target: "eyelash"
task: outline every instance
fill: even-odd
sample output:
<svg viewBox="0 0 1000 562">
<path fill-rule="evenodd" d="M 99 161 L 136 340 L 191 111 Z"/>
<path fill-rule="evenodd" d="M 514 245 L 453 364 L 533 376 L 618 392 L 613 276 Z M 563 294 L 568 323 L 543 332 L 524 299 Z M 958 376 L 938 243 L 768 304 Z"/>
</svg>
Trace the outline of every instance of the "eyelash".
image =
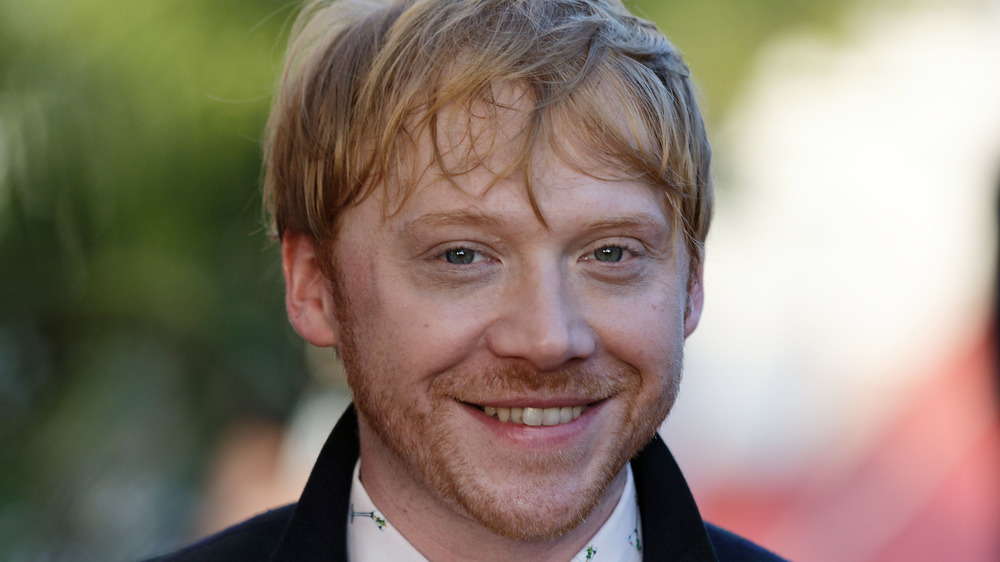
<svg viewBox="0 0 1000 562">
<path fill-rule="evenodd" d="M 640 257 L 646 254 L 643 249 L 637 245 L 626 242 L 617 242 L 613 243 L 605 243 L 587 250 L 582 259 L 584 261 L 595 261 L 601 263 L 620 263 L 626 261 L 631 258 Z M 609 261 L 604 261 L 597 258 L 597 252 L 612 248 L 617 248 L 621 250 L 623 254 L 619 260 Z"/>
<path fill-rule="evenodd" d="M 604 243 L 590 248 L 581 256 L 581 261 L 592 261 L 604 264 L 616 264 L 628 261 L 630 259 L 644 256 L 645 252 L 643 246 L 622 241 L 624 242 Z M 449 266 L 464 267 L 492 259 L 488 253 L 472 244 L 449 246 L 434 255 L 435 259 L 443 261 Z M 597 258 L 597 252 L 614 247 L 622 251 L 621 259 L 605 261 Z M 469 252 L 472 256 L 470 261 L 465 263 L 449 261 L 448 256 L 454 252 Z"/>
<path fill-rule="evenodd" d="M 452 248 L 444 251 L 440 256 L 448 263 L 454 265 L 468 265 L 476 262 L 477 258 L 482 253 L 470 248 Z M 467 256 L 469 261 L 453 261 L 449 258 L 453 255 L 461 260 Z"/>
<path fill-rule="evenodd" d="M 465 245 L 456 245 L 447 247 L 434 255 L 435 259 L 443 261 L 446 265 L 459 267 L 472 265 L 490 259 L 490 255 L 472 244 Z M 472 256 L 470 261 L 466 263 L 448 261 L 448 255 L 454 252 L 468 252 Z"/>
</svg>

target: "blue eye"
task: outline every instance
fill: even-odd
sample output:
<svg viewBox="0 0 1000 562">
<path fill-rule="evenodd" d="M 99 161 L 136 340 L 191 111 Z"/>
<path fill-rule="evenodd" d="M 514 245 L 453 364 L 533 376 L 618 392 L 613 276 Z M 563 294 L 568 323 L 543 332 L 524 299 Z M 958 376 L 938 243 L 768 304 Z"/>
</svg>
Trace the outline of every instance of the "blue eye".
<svg viewBox="0 0 1000 562">
<path fill-rule="evenodd" d="M 463 265 L 472 263 L 475 259 L 476 255 L 475 251 L 465 248 L 457 248 L 446 250 L 443 255 L 445 260 L 449 263 Z"/>
<path fill-rule="evenodd" d="M 594 251 L 593 255 L 597 261 L 608 262 L 619 262 L 623 257 L 624 248 L 617 246 L 605 246 Z"/>
</svg>

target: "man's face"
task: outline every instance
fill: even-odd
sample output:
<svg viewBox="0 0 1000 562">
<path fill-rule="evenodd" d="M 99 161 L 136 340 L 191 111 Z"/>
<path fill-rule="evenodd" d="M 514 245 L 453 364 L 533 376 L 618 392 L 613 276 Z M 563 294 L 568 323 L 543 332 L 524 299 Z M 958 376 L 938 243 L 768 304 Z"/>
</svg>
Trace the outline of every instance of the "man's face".
<svg viewBox="0 0 1000 562">
<path fill-rule="evenodd" d="M 553 537 L 579 524 L 608 494 L 610 484 L 628 461 L 652 436 L 672 406 L 680 382 L 683 338 L 695 328 L 700 310 L 700 280 L 694 280 L 694 299 L 688 299 L 688 259 L 662 193 L 639 182 L 603 180 L 579 173 L 548 151 L 540 151 L 533 172 L 534 196 L 547 224 L 540 223 L 526 193 L 522 175 L 513 175 L 486 189 L 495 176 L 484 166 L 455 178 L 461 190 L 430 170 L 398 211 L 386 217 L 382 201 L 374 195 L 344 213 L 332 261 L 337 272 L 333 285 L 337 339 L 361 420 L 362 478 L 368 488 L 424 490 L 448 510 L 473 519 L 504 536 L 525 540 Z"/>
</svg>

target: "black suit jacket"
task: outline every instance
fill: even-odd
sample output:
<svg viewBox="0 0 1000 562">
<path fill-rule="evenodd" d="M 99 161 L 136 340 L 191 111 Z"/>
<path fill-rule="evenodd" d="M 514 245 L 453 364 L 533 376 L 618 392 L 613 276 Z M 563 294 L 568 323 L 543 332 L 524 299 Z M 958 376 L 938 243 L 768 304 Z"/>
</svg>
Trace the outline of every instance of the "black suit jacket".
<svg viewBox="0 0 1000 562">
<path fill-rule="evenodd" d="M 202 540 L 180 551 L 155 559 L 162 562 L 171 561 L 347 561 L 347 515 L 354 466 L 359 454 L 357 417 L 352 405 L 339 420 L 321 452 L 299 501 L 295 504 L 272 510 Z M 631 461 L 641 517 L 644 561 L 736 561 L 781 560 L 777 556 L 746 540 L 713 525 L 704 523 L 679 468 L 662 440 L 657 436 Z"/>
</svg>

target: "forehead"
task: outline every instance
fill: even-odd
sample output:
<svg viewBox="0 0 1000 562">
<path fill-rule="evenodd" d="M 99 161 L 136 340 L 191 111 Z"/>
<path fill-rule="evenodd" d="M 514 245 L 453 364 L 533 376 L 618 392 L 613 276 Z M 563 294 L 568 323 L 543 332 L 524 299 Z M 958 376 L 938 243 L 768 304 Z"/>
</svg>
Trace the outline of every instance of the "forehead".
<svg viewBox="0 0 1000 562">
<path fill-rule="evenodd" d="M 500 184 L 517 184 L 544 224 L 539 198 L 595 181 L 613 192 L 617 184 L 640 183 L 621 161 L 597 152 L 586 143 L 575 140 L 583 136 L 580 125 L 567 118 L 564 112 L 538 111 L 530 91 L 522 85 L 507 83 L 493 86 L 481 96 L 464 103 L 453 103 L 412 120 L 403 143 L 397 147 L 396 166 L 382 190 L 385 219 L 403 210 L 416 194 L 445 203 L 456 198 L 483 199 Z M 662 189 L 648 185 L 642 191 L 649 191 L 659 201 L 665 200 Z M 599 191 L 591 190 L 587 197 L 596 197 Z"/>
<path fill-rule="evenodd" d="M 372 216 L 370 227 L 389 226 L 383 232 L 407 237 L 417 232 L 428 234 L 433 231 L 461 237 L 471 234 L 466 227 L 508 238 L 539 242 L 553 234 L 559 240 L 573 239 L 589 233 L 616 227 L 651 229 L 658 233 L 651 238 L 672 237 L 674 223 L 665 192 L 647 184 L 632 180 L 584 173 L 557 155 L 546 145 L 535 145 L 536 156 L 530 170 L 518 170 L 500 177 L 486 164 L 466 172 L 445 177 L 438 171 L 428 174 L 409 191 L 406 198 L 396 202 L 393 214 L 383 214 L 380 221 Z"/>
</svg>

